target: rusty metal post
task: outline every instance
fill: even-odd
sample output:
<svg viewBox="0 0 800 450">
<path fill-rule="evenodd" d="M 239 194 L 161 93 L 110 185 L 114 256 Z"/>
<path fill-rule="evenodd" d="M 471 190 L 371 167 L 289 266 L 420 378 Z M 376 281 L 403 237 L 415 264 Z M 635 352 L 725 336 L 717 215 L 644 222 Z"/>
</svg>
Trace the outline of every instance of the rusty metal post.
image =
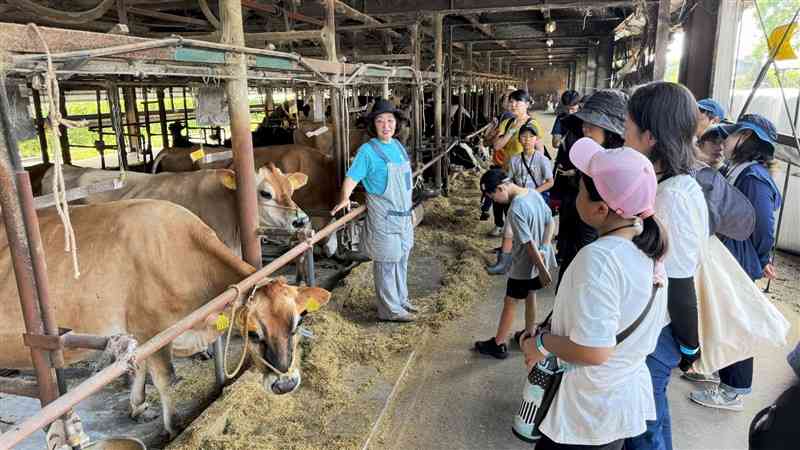
<svg viewBox="0 0 800 450">
<path fill-rule="evenodd" d="M 166 148 L 169 147 L 169 138 L 165 102 L 165 97 L 164 88 L 158 88 L 156 92 L 157 93 L 157 97 L 159 112 L 159 120 L 161 129 L 162 141 L 162 148 Z"/>
<path fill-rule="evenodd" d="M 435 140 L 434 147 L 437 154 L 442 150 L 442 142 L 443 132 L 442 128 L 443 100 L 444 57 L 443 50 L 443 40 L 444 36 L 443 29 L 443 25 L 444 15 L 440 13 L 435 13 L 433 18 L 434 26 L 434 41 L 435 69 L 437 76 L 436 87 L 434 93 L 434 120 Z M 434 168 L 435 178 L 435 189 L 440 189 L 442 185 L 442 172 L 441 163 L 437 163 Z"/>
<path fill-rule="evenodd" d="M 4 88 L 0 88 L 0 205 L 2 212 L 26 330 L 28 334 L 45 334 L 45 325 L 52 325 L 52 311 L 41 311 L 38 296 L 36 282 L 37 278 L 46 281 L 46 273 L 37 277 L 33 272 L 41 264 L 35 264 L 31 255 L 42 255 L 38 226 L 33 230 L 26 230 L 23 208 L 14 173 L 25 173 L 20 160 L 15 141 L 11 138 L 9 118 L 10 109 Z M 50 361 L 46 352 L 36 347 L 30 350 L 37 378 L 40 401 L 43 407 L 55 400 L 59 394 L 55 372 L 50 366 Z M 39 247 L 33 254 L 29 238 L 30 234 L 35 234 Z M 47 317 L 50 323 L 43 323 L 42 316 Z M 32 196 L 28 205 L 32 210 Z M 23 175 L 20 180 L 28 181 Z M 45 298 L 45 306 L 50 306 Z M 29 182 L 26 191 L 30 192 Z"/>
<path fill-rule="evenodd" d="M 60 137 L 59 137 L 62 150 L 62 156 L 64 164 L 71 164 L 71 156 L 69 148 L 70 147 L 68 131 L 67 127 L 63 125 L 59 125 Z M 57 99 L 61 113 L 64 118 L 68 117 L 66 102 L 66 91 L 62 88 L 59 92 L 59 99 Z"/>
<path fill-rule="evenodd" d="M 38 90 L 32 88 L 34 107 L 36 116 L 37 134 L 41 150 L 42 164 L 49 164 L 48 144 L 47 146 L 46 132 L 44 124 L 46 122 L 42 112 L 41 97 Z"/>
<path fill-rule="evenodd" d="M 147 165 L 147 155 L 150 154 L 150 161 L 153 162 L 152 149 L 152 133 L 150 123 L 150 115 L 149 100 L 148 96 L 147 87 L 143 87 L 142 90 L 143 103 L 144 113 L 145 129 L 147 136 L 147 147 L 142 151 L 143 157 L 143 162 Z"/>
<path fill-rule="evenodd" d="M 258 226 L 257 199 L 252 138 L 250 127 L 249 91 L 247 82 L 246 59 L 244 54 L 228 53 L 228 73 L 234 77 L 225 82 L 230 118 L 233 157 L 237 183 L 236 193 L 239 212 L 239 225 L 242 238 L 242 253 L 245 261 L 257 268 L 262 266 L 261 246 L 256 231 Z M 245 45 L 241 2 L 237 0 L 219 0 L 222 29 L 222 43 L 241 46 Z"/>
</svg>

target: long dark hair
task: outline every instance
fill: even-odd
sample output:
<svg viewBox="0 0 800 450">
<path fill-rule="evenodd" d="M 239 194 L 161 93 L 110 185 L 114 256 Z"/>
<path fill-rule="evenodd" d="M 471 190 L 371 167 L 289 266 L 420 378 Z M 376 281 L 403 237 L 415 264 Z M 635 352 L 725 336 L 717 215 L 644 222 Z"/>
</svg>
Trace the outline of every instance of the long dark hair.
<svg viewBox="0 0 800 450">
<path fill-rule="evenodd" d="M 745 162 L 755 161 L 768 167 L 774 158 L 774 151 L 771 145 L 759 139 L 755 133 L 750 136 L 737 144 L 732 153 L 731 158 L 732 163 L 737 164 Z"/>
<path fill-rule="evenodd" d="M 643 220 L 643 229 L 642 233 L 632 239 L 632 242 L 644 253 L 649 257 L 657 261 L 665 255 L 668 249 L 668 238 L 666 233 L 658 220 L 653 215 Z M 592 201 L 604 201 L 600 195 L 591 177 L 582 172 L 581 177 L 587 190 L 589 197 Z"/>
<path fill-rule="evenodd" d="M 612 149 L 619 148 L 624 146 L 624 138 L 618 134 L 609 130 L 603 129 L 604 133 L 604 142 L 602 146 L 607 149 Z"/>
<path fill-rule="evenodd" d="M 638 88 L 631 97 L 628 103 L 628 114 L 641 131 L 650 131 L 657 141 L 649 157 L 653 163 L 660 162 L 664 178 L 689 173 L 694 165 L 693 139 L 697 126 L 697 103 L 690 91 L 681 84 L 666 82 L 653 82 Z"/>
</svg>

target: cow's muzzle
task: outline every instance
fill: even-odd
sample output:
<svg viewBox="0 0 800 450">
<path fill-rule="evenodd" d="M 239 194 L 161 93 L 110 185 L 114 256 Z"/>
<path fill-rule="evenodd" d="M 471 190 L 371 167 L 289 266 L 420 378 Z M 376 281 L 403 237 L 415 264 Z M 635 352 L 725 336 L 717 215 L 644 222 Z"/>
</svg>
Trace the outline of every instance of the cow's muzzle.
<svg viewBox="0 0 800 450">
<path fill-rule="evenodd" d="M 263 387 L 267 392 L 271 392 L 277 395 L 281 395 L 290 393 L 297 389 L 301 382 L 301 377 L 299 369 L 293 369 L 289 371 L 289 373 L 280 375 L 273 373 L 265 374 L 263 378 Z"/>
</svg>

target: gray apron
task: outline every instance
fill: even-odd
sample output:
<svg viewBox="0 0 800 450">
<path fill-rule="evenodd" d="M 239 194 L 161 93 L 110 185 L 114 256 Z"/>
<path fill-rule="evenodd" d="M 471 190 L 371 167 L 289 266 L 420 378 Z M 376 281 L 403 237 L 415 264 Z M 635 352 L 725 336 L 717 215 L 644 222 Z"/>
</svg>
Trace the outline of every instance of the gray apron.
<svg viewBox="0 0 800 450">
<path fill-rule="evenodd" d="M 388 171 L 387 187 L 382 195 L 367 193 L 367 214 L 365 232 L 364 248 L 366 253 L 372 260 L 382 262 L 399 262 L 403 256 L 408 254 L 413 246 L 412 201 L 412 192 L 413 188 L 411 166 L 404 149 L 400 143 L 394 140 L 403 150 L 403 163 L 392 163 L 376 140 L 372 138 L 369 142 L 375 152 L 386 164 Z"/>
</svg>

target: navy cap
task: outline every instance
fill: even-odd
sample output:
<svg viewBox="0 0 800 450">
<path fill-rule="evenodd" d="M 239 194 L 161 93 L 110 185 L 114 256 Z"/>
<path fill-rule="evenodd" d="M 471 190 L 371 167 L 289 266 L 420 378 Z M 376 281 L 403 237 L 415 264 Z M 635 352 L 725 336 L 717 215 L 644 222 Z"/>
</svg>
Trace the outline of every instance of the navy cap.
<svg viewBox="0 0 800 450">
<path fill-rule="evenodd" d="M 715 125 L 708 128 L 701 136 L 698 140 L 698 143 L 702 143 L 708 141 L 714 141 L 727 138 L 728 136 L 724 129 L 724 125 Z"/>
<path fill-rule="evenodd" d="M 518 134 L 520 137 L 523 133 L 524 132 L 531 133 L 535 136 L 538 136 L 538 130 L 534 124 L 530 120 L 529 122 L 522 126 L 519 131 Z"/>
<path fill-rule="evenodd" d="M 506 173 L 506 172 L 500 169 L 490 169 L 481 176 L 480 183 L 480 188 L 483 193 L 487 194 L 495 192 L 497 187 L 505 183 L 510 182 L 510 179 Z"/>
<path fill-rule="evenodd" d="M 715 100 L 711 98 L 706 98 L 697 102 L 699 109 L 706 112 L 711 113 L 713 117 L 715 117 L 721 120 L 725 119 L 726 112 L 724 108 L 720 103 Z"/>
<path fill-rule="evenodd" d="M 774 149 L 777 144 L 778 137 L 776 129 L 773 123 L 768 119 L 758 114 L 748 114 L 741 117 L 738 122 L 734 124 L 721 126 L 721 130 L 725 136 L 729 136 L 741 130 L 750 130 L 754 132 L 759 139 L 771 145 Z"/>
</svg>

